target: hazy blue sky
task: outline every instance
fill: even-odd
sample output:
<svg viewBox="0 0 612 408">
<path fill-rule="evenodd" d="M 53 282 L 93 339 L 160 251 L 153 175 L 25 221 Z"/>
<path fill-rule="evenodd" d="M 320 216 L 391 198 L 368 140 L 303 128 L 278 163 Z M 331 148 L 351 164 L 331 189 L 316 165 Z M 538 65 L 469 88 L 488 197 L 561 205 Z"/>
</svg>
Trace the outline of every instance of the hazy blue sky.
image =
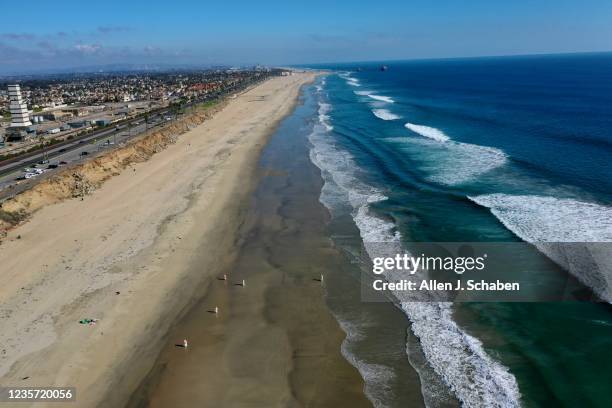
<svg viewBox="0 0 612 408">
<path fill-rule="evenodd" d="M 612 51 L 612 0 L 556 1 L 486 0 L 354 1 L 255 1 L 226 0 L 210 1 L 135 1 L 131 0 L 63 1 L 30 2 L 6 1 L 1 5 L 0 42 L 0 72 L 65 67 L 119 63 L 240 64 L 244 63 L 285 64 L 348 61 L 594 51 Z"/>
</svg>

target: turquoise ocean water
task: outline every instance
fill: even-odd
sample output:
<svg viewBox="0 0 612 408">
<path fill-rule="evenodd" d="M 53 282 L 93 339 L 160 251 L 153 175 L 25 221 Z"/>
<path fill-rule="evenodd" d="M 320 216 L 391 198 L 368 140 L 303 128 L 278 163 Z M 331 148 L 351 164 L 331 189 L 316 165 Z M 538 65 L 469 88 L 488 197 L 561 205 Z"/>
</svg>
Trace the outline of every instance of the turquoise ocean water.
<svg viewBox="0 0 612 408">
<path fill-rule="evenodd" d="M 320 198 L 334 217 L 351 216 L 363 241 L 445 242 L 612 242 L 612 54 L 369 63 L 317 66 L 333 71 L 315 84 L 311 94 L 318 104 L 315 127 L 309 136 L 312 162 L 320 168 L 325 182 Z M 610 406 L 606 388 L 612 383 L 612 316 L 608 298 L 600 302 L 463 303 L 400 303 L 429 365 L 464 406 Z M 597 294 L 608 290 L 606 281 L 592 281 L 578 269 L 571 275 Z"/>
</svg>

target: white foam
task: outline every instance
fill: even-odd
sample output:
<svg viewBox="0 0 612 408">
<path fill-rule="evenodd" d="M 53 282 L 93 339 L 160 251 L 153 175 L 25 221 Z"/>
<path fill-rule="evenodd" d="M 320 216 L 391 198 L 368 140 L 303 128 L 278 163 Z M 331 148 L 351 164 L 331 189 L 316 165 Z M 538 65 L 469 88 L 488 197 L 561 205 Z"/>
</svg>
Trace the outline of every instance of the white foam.
<svg viewBox="0 0 612 408">
<path fill-rule="evenodd" d="M 356 355 L 347 349 L 349 343 L 345 340 L 341 346 L 341 352 L 345 359 L 358 370 L 365 383 L 364 392 L 372 404 L 376 408 L 382 408 L 390 406 L 387 400 L 391 400 L 391 389 L 390 382 L 394 379 L 395 375 L 392 369 L 383 365 L 368 363 L 358 359 Z"/>
<path fill-rule="evenodd" d="M 319 84 L 316 84 L 315 87 L 317 93 L 319 93 L 323 92 L 324 88 L 326 84 L 326 79 L 325 77 L 320 80 Z"/>
<path fill-rule="evenodd" d="M 355 166 L 353 158 L 346 152 L 340 150 L 334 145 L 332 140 L 328 137 L 326 132 L 320 132 L 316 130 L 308 137 L 313 146 L 311 150 L 311 158 L 314 164 L 321 169 L 323 177 L 326 183 L 332 183 L 336 188 L 333 199 L 330 199 L 331 202 L 338 202 L 340 197 L 347 204 L 352 208 L 357 208 L 374 200 L 383 199 L 379 191 L 361 182 L 355 175 L 354 170 Z M 321 197 L 323 204 L 327 204 L 330 197 L 323 195 Z M 326 192 L 325 185 L 322 193 Z"/>
<path fill-rule="evenodd" d="M 491 407 L 516 408 L 520 407 L 520 394 L 515 377 L 502 365 L 486 354 L 480 341 L 463 331 L 453 320 L 451 303 L 443 302 L 402 302 L 401 306 L 412 322 L 411 329 L 420 340 L 420 345 L 427 360 L 434 370 L 450 388 L 464 407 Z"/>
<path fill-rule="evenodd" d="M 386 109 L 373 109 L 372 112 L 375 116 L 383 120 L 387 121 L 400 119 L 400 116 L 393 113 Z"/>
<path fill-rule="evenodd" d="M 402 302 L 402 308 L 412 323 L 412 330 L 419 339 L 421 346 L 430 365 L 462 403 L 465 407 L 520 407 L 520 395 L 515 378 L 506 368 L 488 356 L 479 341 L 465 333 L 452 319 L 451 304 L 435 302 Z M 382 219 L 371 212 L 370 205 L 387 199 L 381 191 L 361 181 L 359 175 L 360 171 L 351 155 L 337 146 L 324 129 L 315 127 L 310 136 L 312 161 L 320 169 L 325 182 L 320 199 L 333 213 L 344 205 L 350 209 L 370 258 L 378 255 L 374 252 L 382 247 L 376 243 L 386 242 L 385 251 L 401 244 L 401 237 L 392 221 Z M 358 368 L 366 384 L 367 395 L 376 407 L 383 403 L 376 390 L 385 387 L 384 367 L 366 364 L 358 360 L 343 343 L 343 353 L 349 361 Z M 345 327 L 348 336 L 357 336 L 355 330 Z M 401 301 L 401 293 L 396 293 L 397 298 Z"/>
<path fill-rule="evenodd" d="M 534 244 L 539 250 L 591 288 L 606 301 L 612 302 L 612 255 L 607 251 L 609 245 L 596 244 L 612 242 L 612 207 L 581 201 L 575 199 L 533 195 L 511 195 L 499 193 L 469 197 L 473 201 L 488 208 L 507 228 L 523 240 Z M 557 245 L 549 243 L 567 243 Z"/>
<path fill-rule="evenodd" d="M 450 185 L 456 185 L 468 182 L 478 178 L 482 175 L 506 164 L 508 159 L 507 155 L 499 149 L 485 146 L 450 141 L 444 144 L 444 150 L 443 157 L 438 157 L 432 156 L 433 161 L 438 160 L 438 166 L 432 173 L 431 180 Z"/>
<path fill-rule="evenodd" d="M 338 318 L 337 320 L 341 328 L 345 332 L 346 336 L 341 346 L 341 352 L 345 359 L 358 370 L 365 383 L 365 394 L 372 403 L 374 407 L 379 408 L 387 407 L 391 398 L 391 390 L 389 383 L 394 379 L 395 374 L 392 368 L 384 365 L 368 363 L 360 359 L 352 350 L 355 342 L 363 339 L 364 335 L 361 327 L 348 321 Z"/>
<path fill-rule="evenodd" d="M 332 108 L 331 105 L 331 104 L 323 102 L 319 102 L 319 107 L 318 111 L 319 115 L 326 114 L 330 112 Z"/>
<path fill-rule="evenodd" d="M 420 163 L 420 167 L 424 173 L 429 175 L 428 179 L 435 182 L 448 185 L 456 185 L 469 182 L 489 172 L 506 164 L 509 157 L 501 150 L 491 147 L 453 141 L 446 135 L 442 134 L 446 139 L 433 132 L 424 138 L 389 138 L 385 140 L 398 144 L 400 149 L 407 149 L 413 160 Z"/>
<path fill-rule="evenodd" d="M 350 77 L 350 72 L 341 72 L 343 73 L 339 73 L 339 76 L 344 79 L 347 83 L 349 85 L 356 87 L 360 87 L 361 85 L 358 79 L 351 76 Z"/>
<path fill-rule="evenodd" d="M 365 90 L 361 91 L 352 91 L 356 94 L 362 96 L 367 96 L 373 93 L 373 91 L 368 90 Z"/>
<path fill-rule="evenodd" d="M 612 242 L 612 207 L 571 199 L 532 195 L 521 195 L 491 194 L 469 197 L 472 201 L 489 208 L 494 215 L 501 220 L 504 225 L 524 240 L 530 242 Z"/>
<path fill-rule="evenodd" d="M 369 97 L 375 100 L 384 102 L 388 103 L 392 103 L 396 102 L 390 97 L 381 95 L 372 94 L 368 94 Z"/>
<path fill-rule="evenodd" d="M 369 206 L 370 203 L 387 200 L 387 198 L 382 195 L 373 195 L 367 203 L 357 208 L 357 210 L 354 214 L 354 220 L 359 230 L 366 249 L 373 243 L 391 243 L 389 242 L 399 243 L 401 238 L 400 234 L 395 228 L 395 224 L 372 215 Z"/>
<path fill-rule="evenodd" d="M 319 121 L 321 125 L 325 127 L 327 131 L 329 131 L 333 130 L 333 126 L 330 123 L 330 118 L 328 114 L 331 110 L 331 105 L 327 103 L 321 102 L 319 102 L 319 108 L 318 112 L 319 116 Z"/>
<path fill-rule="evenodd" d="M 444 132 L 438 129 L 432 127 L 421 125 L 414 124 L 410 123 L 406 123 L 404 126 L 414 132 L 422 136 L 441 142 L 445 142 L 451 139 L 444 133 Z"/>
</svg>

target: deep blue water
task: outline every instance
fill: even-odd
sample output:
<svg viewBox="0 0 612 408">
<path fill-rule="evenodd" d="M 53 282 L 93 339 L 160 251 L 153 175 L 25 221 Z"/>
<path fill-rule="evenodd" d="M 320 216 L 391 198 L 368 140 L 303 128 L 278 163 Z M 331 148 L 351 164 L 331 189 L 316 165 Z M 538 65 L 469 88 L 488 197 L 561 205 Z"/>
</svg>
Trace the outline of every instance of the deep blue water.
<svg viewBox="0 0 612 408">
<path fill-rule="evenodd" d="M 402 241 L 601 242 L 612 242 L 612 54 L 575 55 L 368 63 L 317 66 L 334 72 L 318 83 L 320 132 L 312 137 L 314 162 L 320 167 L 327 182 L 321 197 L 333 213 L 351 212 L 364 240 L 400 236 Z M 449 358 L 463 358 L 462 352 L 478 354 L 481 348 L 458 345 L 455 350 L 425 334 L 445 330 L 439 336 L 467 333 L 479 339 L 488 357 L 475 360 L 465 369 L 482 374 L 471 385 L 460 367 L 448 372 L 450 385 L 465 405 L 475 404 L 468 394 L 476 389 L 489 396 L 484 401 L 510 407 L 519 404 L 529 406 L 607 406 L 609 399 L 605 391 L 612 378 L 606 367 L 612 366 L 612 317 L 607 303 L 511 303 L 456 304 L 453 316 L 461 328 L 454 328 L 452 322 L 444 321 L 445 326 L 433 326 L 417 317 L 423 310 L 406 310 L 423 343 Z M 431 366 L 448 367 L 455 368 L 432 355 Z M 577 276 L 585 284 L 598 291 L 587 278 Z M 441 322 L 444 310 L 431 310 Z"/>
</svg>

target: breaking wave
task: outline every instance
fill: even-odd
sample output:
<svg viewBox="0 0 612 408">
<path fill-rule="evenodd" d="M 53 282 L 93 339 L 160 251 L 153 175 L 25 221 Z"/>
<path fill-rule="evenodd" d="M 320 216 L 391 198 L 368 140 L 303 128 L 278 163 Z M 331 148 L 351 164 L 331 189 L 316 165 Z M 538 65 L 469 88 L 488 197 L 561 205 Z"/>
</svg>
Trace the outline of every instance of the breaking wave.
<svg viewBox="0 0 612 408">
<path fill-rule="evenodd" d="M 367 96 L 375 100 L 384 102 L 389 103 L 393 103 L 395 102 L 391 97 L 369 93 Z"/>
<path fill-rule="evenodd" d="M 604 300 L 612 302 L 612 257 L 607 250 L 610 246 L 598 244 L 612 242 L 612 207 L 566 198 L 532 195 L 512 195 L 499 193 L 468 197 L 477 204 L 489 208 L 492 214 L 501 221 L 503 225 L 523 240 L 531 243 L 547 256 L 572 274 L 583 283 L 591 288 Z"/>
<path fill-rule="evenodd" d="M 505 165 L 509 157 L 501 150 L 491 147 L 453 141 L 449 138 L 443 141 L 431 137 L 421 138 L 399 137 L 384 139 L 388 142 L 396 144 L 398 148 L 407 152 L 424 172 L 429 180 L 438 183 L 453 186 L 473 181 L 484 174 Z"/>
<path fill-rule="evenodd" d="M 422 125 L 418 125 L 410 123 L 406 123 L 404 126 L 410 130 L 422 136 L 441 142 L 445 142 L 451 139 L 440 130 L 432 127 Z"/>
<path fill-rule="evenodd" d="M 340 73 L 339 76 L 343 78 L 349 86 L 360 87 L 361 85 L 358 79 L 355 78 L 349 75 L 351 74 L 347 72 L 343 73 Z"/>
<path fill-rule="evenodd" d="M 375 116 L 383 120 L 396 120 L 401 118 L 400 116 L 393 113 L 386 109 L 373 109 L 372 111 Z"/>
<path fill-rule="evenodd" d="M 333 126 L 330 123 L 330 118 L 328 114 L 331 109 L 331 105 L 326 103 L 320 103 L 320 106 L 318 111 L 320 124 L 325 127 L 326 130 L 329 131 L 333 130 Z"/>
</svg>

